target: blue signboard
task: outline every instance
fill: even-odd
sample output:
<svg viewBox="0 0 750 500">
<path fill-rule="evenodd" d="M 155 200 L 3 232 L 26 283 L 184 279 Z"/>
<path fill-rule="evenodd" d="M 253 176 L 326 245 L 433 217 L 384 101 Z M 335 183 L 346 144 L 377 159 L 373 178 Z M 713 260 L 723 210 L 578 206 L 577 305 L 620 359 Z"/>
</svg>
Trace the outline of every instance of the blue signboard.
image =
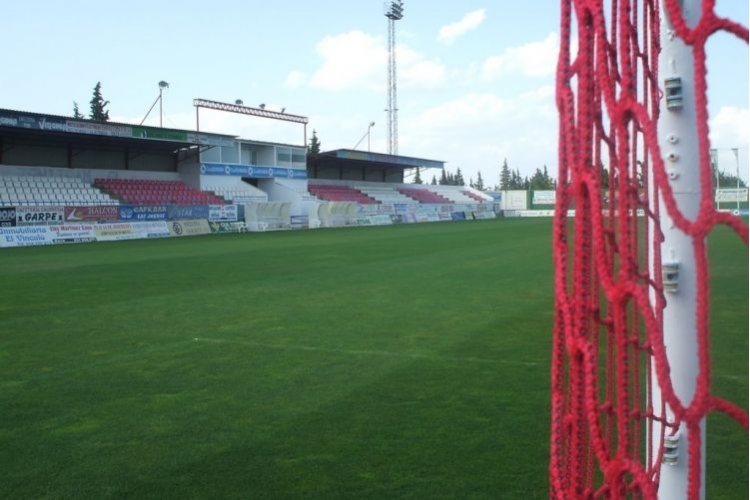
<svg viewBox="0 0 750 500">
<path fill-rule="evenodd" d="M 15 114 L 0 112 L 0 125 L 29 129 L 46 130 L 54 130 L 67 132 L 67 120 L 59 117 L 31 116 L 20 114 Z"/>
<path fill-rule="evenodd" d="M 168 206 L 167 215 L 168 220 L 180 220 L 203 219 L 208 219 L 209 213 L 209 209 L 207 205 L 197 205 L 185 206 L 171 205 L 173 206 Z"/>
<path fill-rule="evenodd" d="M 160 205 L 158 206 L 120 206 L 120 219 L 124 221 L 148 221 L 167 220 L 167 205 Z"/>
<path fill-rule="evenodd" d="M 205 175 L 237 176 L 256 178 L 276 178 L 307 179 L 307 171 L 304 169 L 297 169 L 280 167 L 240 165 L 232 164 L 206 163 L 202 163 L 200 167 L 200 174 Z"/>
</svg>

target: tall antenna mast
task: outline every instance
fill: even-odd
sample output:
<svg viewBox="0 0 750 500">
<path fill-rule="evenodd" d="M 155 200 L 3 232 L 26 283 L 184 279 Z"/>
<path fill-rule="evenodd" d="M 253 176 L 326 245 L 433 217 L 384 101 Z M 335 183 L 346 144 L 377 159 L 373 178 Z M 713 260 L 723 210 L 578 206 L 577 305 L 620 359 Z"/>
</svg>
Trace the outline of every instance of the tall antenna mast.
<svg viewBox="0 0 750 500">
<path fill-rule="evenodd" d="M 397 155 L 398 151 L 397 87 L 396 68 L 395 39 L 395 21 L 399 20 L 403 18 L 403 0 L 393 0 L 384 4 L 384 13 L 388 21 L 388 96 L 387 119 L 388 123 L 387 130 L 388 154 Z"/>
</svg>

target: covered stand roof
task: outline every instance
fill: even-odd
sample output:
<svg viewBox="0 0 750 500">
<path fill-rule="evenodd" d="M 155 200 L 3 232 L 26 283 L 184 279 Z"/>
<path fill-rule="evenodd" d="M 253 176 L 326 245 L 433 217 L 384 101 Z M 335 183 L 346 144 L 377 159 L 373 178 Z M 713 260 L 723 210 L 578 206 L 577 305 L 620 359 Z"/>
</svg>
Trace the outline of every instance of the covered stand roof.
<svg viewBox="0 0 750 500">
<path fill-rule="evenodd" d="M 320 153 L 311 157 L 310 160 L 313 164 L 334 164 L 341 167 L 362 168 L 382 168 L 406 170 L 414 168 L 433 168 L 442 169 L 445 162 L 413 157 L 361 151 L 357 150 L 343 149 L 336 150 Z"/>
<path fill-rule="evenodd" d="M 445 163 L 440 161 L 404 156 L 345 149 L 339 149 L 308 156 L 308 179 L 353 180 L 383 182 L 404 182 L 404 172 L 410 169 L 435 168 L 442 169 Z"/>
<path fill-rule="evenodd" d="M 231 136 L 166 128 L 143 126 L 113 122 L 96 122 L 91 120 L 5 109 L 0 109 L 0 138 L 5 142 L 27 142 L 53 144 L 72 144 L 81 148 L 132 149 L 165 153 L 200 145 L 214 146 L 231 144 L 235 137 Z"/>
</svg>

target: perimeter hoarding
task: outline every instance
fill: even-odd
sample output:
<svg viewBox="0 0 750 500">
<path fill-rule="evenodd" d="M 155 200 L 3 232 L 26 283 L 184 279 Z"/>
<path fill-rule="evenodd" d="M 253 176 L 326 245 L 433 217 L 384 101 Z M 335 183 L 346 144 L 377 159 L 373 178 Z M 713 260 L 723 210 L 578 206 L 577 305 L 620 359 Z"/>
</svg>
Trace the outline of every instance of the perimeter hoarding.
<svg viewBox="0 0 750 500">
<path fill-rule="evenodd" d="M 60 206 L 20 206 L 16 208 L 16 218 L 18 226 L 27 225 L 42 225 L 61 224 L 65 222 L 64 211 L 64 207 Z"/>
<path fill-rule="evenodd" d="M 211 222 L 234 222 L 238 220 L 238 205 L 209 205 L 209 213 L 208 220 Z"/>
<path fill-rule="evenodd" d="M 79 243 L 96 241 L 96 237 L 94 231 L 94 225 L 88 224 L 74 224 L 70 225 L 59 225 L 47 226 L 52 239 L 52 242 L 56 244 L 67 243 Z"/>
<path fill-rule="evenodd" d="M 12 227 L 16 225 L 16 207 L 2 207 L 0 210 L 0 227 Z"/>
<path fill-rule="evenodd" d="M 209 215 L 209 209 L 208 205 L 195 205 L 185 206 L 169 205 L 167 211 L 167 220 L 185 220 L 208 219 Z"/>
<path fill-rule="evenodd" d="M 127 221 L 160 221 L 167 220 L 168 210 L 167 205 L 147 206 L 130 206 L 122 205 L 119 207 L 120 213 L 120 220 Z"/>
<path fill-rule="evenodd" d="M 65 221 L 70 222 L 101 222 L 118 221 L 120 218 L 120 207 L 116 205 L 108 205 L 104 206 L 65 206 Z"/>
<path fill-rule="evenodd" d="M 148 221 L 144 222 L 125 222 L 98 224 L 66 224 L 43 226 L 30 226 L 0 227 L 0 244 L 1 248 L 90 242 L 99 241 L 119 241 L 123 240 L 170 237 L 170 231 L 166 221 Z M 208 222 L 203 220 L 207 233 L 208 231 Z"/>
<path fill-rule="evenodd" d="M 0 247 L 16 247 L 29 246 L 50 245 L 54 243 L 53 239 L 48 226 L 28 226 L 26 227 L 0 227 Z"/>
<path fill-rule="evenodd" d="M 197 219 L 195 220 L 187 220 L 173 221 L 168 223 L 168 229 L 171 236 L 193 236 L 210 234 L 211 230 L 208 221 L 205 219 Z"/>
</svg>

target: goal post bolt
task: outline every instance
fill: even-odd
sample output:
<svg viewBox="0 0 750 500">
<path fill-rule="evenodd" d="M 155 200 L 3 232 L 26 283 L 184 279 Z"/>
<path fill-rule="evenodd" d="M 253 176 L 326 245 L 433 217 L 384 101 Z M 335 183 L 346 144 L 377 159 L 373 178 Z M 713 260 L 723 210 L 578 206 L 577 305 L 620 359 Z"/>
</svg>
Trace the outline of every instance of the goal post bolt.
<svg viewBox="0 0 750 500">
<path fill-rule="evenodd" d="M 678 292 L 679 286 L 679 262 L 664 262 L 662 265 L 662 282 L 663 290 L 667 292 L 674 293 Z"/>
<path fill-rule="evenodd" d="M 677 465 L 679 461 L 679 448 L 680 434 L 678 430 L 674 435 L 666 435 L 664 438 L 664 450 L 662 460 L 662 464 L 673 466 Z"/>
</svg>

